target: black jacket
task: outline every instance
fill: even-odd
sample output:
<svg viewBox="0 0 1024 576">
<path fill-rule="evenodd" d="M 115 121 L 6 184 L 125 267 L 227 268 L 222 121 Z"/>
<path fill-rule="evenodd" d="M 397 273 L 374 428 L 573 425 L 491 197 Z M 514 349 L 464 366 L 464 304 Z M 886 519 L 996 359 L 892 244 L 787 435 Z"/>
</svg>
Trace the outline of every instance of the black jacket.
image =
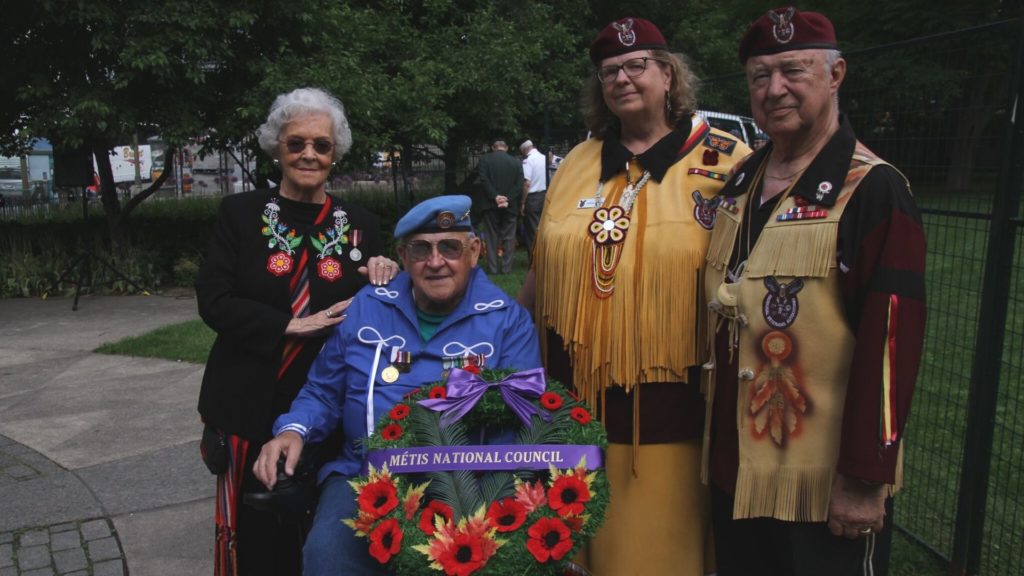
<svg viewBox="0 0 1024 576">
<path fill-rule="evenodd" d="M 279 250 L 269 248 L 263 217 L 267 203 L 278 194 L 276 189 L 255 191 L 226 197 L 221 203 L 214 231 L 196 285 L 200 317 L 217 333 L 204 373 L 198 408 L 204 422 L 256 442 L 262 442 L 269 438 L 271 425 L 276 416 L 285 411 L 305 381 L 306 372 L 327 337 L 309 338 L 296 360 L 279 380 L 277 375 L 281 362 L 285 328 L 292 317 L 289 281 L 291 274 L 276 276 L 268 270 L 268 258 Z M 333 204 L 322 223 L 310 230 L 320 207 L 282 199 L 278 201 L 280 222 L 291 227 L 304 239 L 293 255 L 296 268 L 303 247 L 309 252 L 307 268 L 310 281 L 310 315 L 354 294 L 368 281 L 356 270 L 372 256 L 382 254 L 378 217 L 364 209 L 330 198 Z M 333 227 L 334 219 L 331 213 L 340 208 L 346 212 L 350 229 L 363 231 L 358 247 L 363 256 L 357 263 L 350 258 L 351 244 L 343 245 L 343 254 L 333 256 L 342 266 L 342 275 L 331 283 L 317 274 L 318 252 L 311 243 L 312 237 Z"/>
</svg>

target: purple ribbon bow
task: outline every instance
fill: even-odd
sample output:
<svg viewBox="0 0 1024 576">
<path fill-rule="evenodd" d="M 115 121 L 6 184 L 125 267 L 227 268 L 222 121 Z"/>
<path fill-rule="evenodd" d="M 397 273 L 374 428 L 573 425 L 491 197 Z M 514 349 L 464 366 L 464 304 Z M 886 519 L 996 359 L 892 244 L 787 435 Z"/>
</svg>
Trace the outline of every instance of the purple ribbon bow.
<svg viewBox="0 0 1024 576">
<path fill-rule="evenodd" d="M 440 423 L 441 427 L 447 427 L 469 412 L 479 401 L 490 387 L 497 387 L 505 402 L 527 427 L 531 426 L 531 416 L 537 414 L 548 421 L 551 415 L 539 412 L 529 399 L 538 397 L 545 391 L 546 385 L 543 367 L 511 374 L 498 382 L 488 383 L 471 372 L 456 368 L 451 371 L 447 384 L 447 397 L 442 399 L 428 399 L 419 401 L 419 404 L 431 410 L 442 412 Z"/>
</svg>

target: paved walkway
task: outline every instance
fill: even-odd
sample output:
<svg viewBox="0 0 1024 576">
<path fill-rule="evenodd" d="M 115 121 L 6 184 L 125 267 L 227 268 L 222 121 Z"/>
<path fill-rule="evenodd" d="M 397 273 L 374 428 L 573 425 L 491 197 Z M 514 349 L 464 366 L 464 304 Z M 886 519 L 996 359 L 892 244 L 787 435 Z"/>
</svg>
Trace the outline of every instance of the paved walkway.
<svg viewBox="0 0 1024 576">
<path fill-rule="evenodd" d="M 169 324 L 197 318 L 196 303 L 190 296 L 83 296 L 75 312 L 70 298 L 0 300 L 0 576 L 124 576 L 207 575 L 212 572 L 213 508 L 214 481 L 198 457 L 199 421 L 195 410 L 203 366 L 188 363 L 95 354 L 91 352 L 97 346 Z"/>
</svg>

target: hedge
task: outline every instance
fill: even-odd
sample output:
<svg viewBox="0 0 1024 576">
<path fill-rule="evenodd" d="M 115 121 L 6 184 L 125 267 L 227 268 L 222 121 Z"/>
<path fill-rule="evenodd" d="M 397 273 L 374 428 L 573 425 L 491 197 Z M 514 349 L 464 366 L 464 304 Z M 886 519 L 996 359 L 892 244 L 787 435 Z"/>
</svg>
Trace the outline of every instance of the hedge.
<svg viewBox="0 0 1024 576">
<path fill-rule="evenodd" d="M 0 286 L 0 297 L 26 297 L 73 292 L 76 280 L 85 273 L 82 290 L 119 293 L 132 293 L 138 291 L 97 260 L 101 259 L 122 272 L 142 288 L 152 291 L 172 286 L 191 287 L 201 264 L 214 223 L 219 197 L 151 200 L 141 204 L 125 222 L 126 247 L 116 254 L 112 251 L 107 220 L 98 206 L 94 206 L 86 219 L 79 210 L 50 211 L 43 217 L 29 215 L 0 224 Z M 390 243 L 392 231 L 401 209 L 396 207 L 393 196 L 387 193 L 352 191 L 339 195 L 343 201 L 360 204 L 380 216 L 383 236 Z M 62 273 L 88 253 L 91 266 L 77 266 L 59 283 Z M 434 194 L 421 192 L 417 198 L 424 198 Z"/>
</svg>

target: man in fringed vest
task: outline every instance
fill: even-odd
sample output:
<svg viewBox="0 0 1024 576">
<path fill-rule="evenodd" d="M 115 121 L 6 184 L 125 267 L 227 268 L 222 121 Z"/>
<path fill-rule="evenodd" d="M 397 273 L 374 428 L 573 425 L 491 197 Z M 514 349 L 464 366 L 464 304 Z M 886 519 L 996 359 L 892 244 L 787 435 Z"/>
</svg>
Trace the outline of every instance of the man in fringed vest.
<svg viewBox="0 0 1024 576">
<path fill-rule="evenodd" d="M 920 359 L 925 321 L 925 240 L 919 214 L 904 176 L 857 141 L 847 118 L 839 112 L 838 91 L 846 72 L 831 22 L 824 15 L 789 8 L 772 10 L 754 22 L 741 41 L 738 55 L 745 67 L 753 115 L 772 141 L 749 157 L 723 189 L 707 258 L 706 291 L 709 307 L 711 361 L 706 364 L 708 404 L 705 479 L 710 481 L 719 575 L 811 575 L 884 574 L 887 569 L 892 523 L 892 496 L 901 484 L 901 442 Z"/>
</svg>

